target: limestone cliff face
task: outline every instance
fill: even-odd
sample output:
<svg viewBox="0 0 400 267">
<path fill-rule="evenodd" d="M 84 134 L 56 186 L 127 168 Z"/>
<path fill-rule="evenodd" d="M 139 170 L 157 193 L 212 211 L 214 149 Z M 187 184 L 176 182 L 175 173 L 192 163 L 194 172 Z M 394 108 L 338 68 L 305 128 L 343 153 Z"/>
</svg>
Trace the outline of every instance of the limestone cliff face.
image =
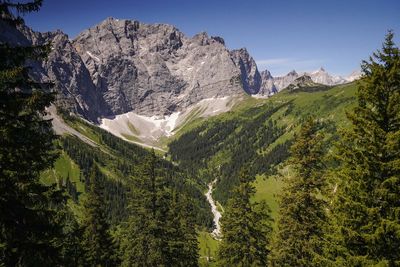
<svg viewBox="0 0 400 267">
<path fill-rule="evenodd" d="M 90 120 L 95 121 L 104 114 L 108 115 L 111 114 L 104 102 L 102 96 L 97 91 L 93 83 L 89 73 L 80 56 L 76 51 L 67 35 L 59 31 L 44 33 L 35 32 L 25 26 L 21 26 L 17 29 L 6 24 L 0 21 L 0 42 L 18 46 L 41 45 L 51 43 L 52 48 L 46 60 L 42 62 L 31 62 L 26 63 L 31 67 L 31 75 L 35 80 L 45 82 L 53 82 L 57 91 L 57 99 L 58 105 L 81 115 Z"/>
<path fill-rule="evenodd" d="M 45 33 L 34 32 L 25 25 L 16 30 L 3 24 L 0 33 L 0 41 L 18 45 L 23 45 L 52 43 L 52 50 L 45 62 L 32 62 L 32 76 L 41 81 L 53 81 L 58 91 L 58 101 L 60 105 L 93 121 L 105 116 L 111 116 L 131 111 L 148 116 L 169 114 L 174 111 L 179 111 L 204 99 L 245 94 L 241 81 L 242 75 L 241 68 L 236 65 L 229 50 L 225 46 L 224 40 L 220 37 L 211 37 L 204 33 L 197 34 L 191 38 L 186 36 L 173 26 L 165 24 L 145 24 L 137 21 L 108 18 L 99 24 L 82 32 L 73 41 L 60 31 Z"/>
<path fill-rule="evenodd" d="M 42 63 L 42 67 L 49 80 L 54 81 L 56 87 L 59 92 L 58 97 L 60 102 L 68 108 L 72 106 L 74 111 L 93 121 L 104 115 L 111 115 L 111 111 L 100 93 L 95 86 L 89 72 L 80 56 L 75 49 L 71 42 L 69 41 L 68 36 L 60 32 L 46 34 L 38 34 L 43 38 L 43 42 L 53 42 L 53 47 L 46 61 Z"/>
<path fill-rule="evenodd" d="M 235 64 L 240 70 L 241 76 L 241 80 L 243 85 L 243 89 L 249 94 L 258 94 L 261 87 L 262 79 L 261 81 L 261 76 L 258 70 L 256 63 L 245 48 L 241 48 L 243 49 L 235 50 L 231 51 L 231 55 L 233 60 Z"/>
<path fill-rule="evenodd" d="M 269 96 L 274 94 L 278 92 L 278 88 L 276 86 L 274 82 L 274 79 L 270 72 L 267 70 L 260 72 L 261 80 L 261 85 L 259 93 L 259 95 L 265 96 Z"/>
<path fill-rule="evenodd" d="M 240 71 L 231 60 L 230 54 L 224 45 L 223 39 L 219 37 L 210 37 L 205 33 L 201 33 L 189 38 L 170 25 L 162 24 L 145 24 L 135 21 L 109 18 L 98 25 L 82 32 L 73 41 L 73 46 L 80 56 L 89 72 L 96 90 L 101 93 L 108 107 L 114 115 L 131 111 L 146 115 L 161 115 L 182 109 L 205 98 L 220 97 L 244 93 L 239 81 Z"/>
</svg>

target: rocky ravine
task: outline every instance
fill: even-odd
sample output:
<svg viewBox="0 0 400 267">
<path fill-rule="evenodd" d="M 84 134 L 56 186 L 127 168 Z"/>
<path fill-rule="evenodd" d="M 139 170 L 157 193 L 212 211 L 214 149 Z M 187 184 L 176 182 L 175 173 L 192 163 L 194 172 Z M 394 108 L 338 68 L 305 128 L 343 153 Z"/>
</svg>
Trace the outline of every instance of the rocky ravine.
<svg viewBox="0 0 400 267">
<path fill-rule="evenodd" d="M 213 230 L 211 234 L 215 239 L 220 240 L 221 236 L 221 227 L 220 220 L 222 216 L 221 212 L 218 209 L 215 201 L 212 196 L 212 192 L 214 188 L 217 181 L 216 179 L 214 180 L 208 184 L 208 190 L 205 195 L 211 207 L 211 210 L 213 214 L 213 220 L 215 228 Z"/>
</svg>

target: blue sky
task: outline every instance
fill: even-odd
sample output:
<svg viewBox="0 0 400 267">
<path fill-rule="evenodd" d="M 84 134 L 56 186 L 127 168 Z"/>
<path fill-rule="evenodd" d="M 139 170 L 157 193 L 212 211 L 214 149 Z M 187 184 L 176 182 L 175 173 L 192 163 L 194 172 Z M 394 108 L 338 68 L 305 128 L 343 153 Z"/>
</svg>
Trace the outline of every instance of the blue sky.
<svg viewBox="0 0 400 267">
<path fill-rule="evenodd" d="M 224 1 L 220 0 L 106 0 L 45 0 L 42 8 L 39 13 L 30 14 L 25 17 L 26 23 L 35 30 L 44 31 L 60 29 L 73 38 L 81 31 L 98 23 L 108 17 L 124 19 L 134 19 L 147 23 L 167 23 L 175 26 L 188 36 L 192 36 L 198 32 L 205 31 L 210 35 L 223 37 L 228 48 L 232 49 L 246 47 L 258 64 L 260 70 L 268 69 L 275 75 L 285 74 L 293 69 L 300 71 L 314 70 L 322 66 L 331 73 L 345 75 L 358 68 L 362 59 L 368 58 L 371 53 L 380 47 L 387 30 L 392 28 L 397 35 L 395 39 L 398 45 L 400 38 L 400 0 L 296 0 L 243 0 L 239 1 L 235 0 Z"/>
</svg>

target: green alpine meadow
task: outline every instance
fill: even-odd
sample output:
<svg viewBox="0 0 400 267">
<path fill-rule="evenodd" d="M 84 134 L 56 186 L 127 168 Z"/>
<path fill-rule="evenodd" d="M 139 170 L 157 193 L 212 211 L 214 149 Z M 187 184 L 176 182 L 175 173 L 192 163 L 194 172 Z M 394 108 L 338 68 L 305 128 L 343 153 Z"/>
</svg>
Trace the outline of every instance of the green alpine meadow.
<svg viewBox="0 0 400 267">
<path fill-rule="evenodd" d="M 334 3 L 319 1 L 200 1 L 86 1 L 0 0 L 0 267 L 69 266 L 189 267 L 208 266 L 231 267 L 373 267 L 400 267 L 400 66 L 398 2 L 393 0 L 375 1 L 338 1 Z"/>
</svg>

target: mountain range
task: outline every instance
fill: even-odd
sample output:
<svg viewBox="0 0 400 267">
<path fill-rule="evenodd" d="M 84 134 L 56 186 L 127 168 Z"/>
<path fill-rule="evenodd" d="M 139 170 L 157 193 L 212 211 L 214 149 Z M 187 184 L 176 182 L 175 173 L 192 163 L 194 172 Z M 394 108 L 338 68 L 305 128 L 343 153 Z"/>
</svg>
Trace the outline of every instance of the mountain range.
<svg viewBox="0 0 400 267">
<path fill-rule="evenodd" d="M 165 24 L 147 24 L 137 21 L 108 18 L 100 23 L 82 32 L 72 40 L 60 30 L 46 33 L 36 32 L 26 26 L 22 26 L 17 30 L 5 24 L 0 26 L 0 41 L 21 45 L 41 45 L 52 42 L 52 49 L 45 62 L 31 62 L 32 76 L 41 81 L 53 81 L 58 92 L 58 106 L 77 114 L 92 122 L 99 123 L 106 129 L 117 135 L 126 139 L 129 134 L 135 138 L 149 138 L 148 142 L 169 134 L 195 113 L 197 117 L 214 115 L 229 110 L 236 100 L 248 95 L 259 97 L 267 97 L 285 88 L 303 75 L 309 76 L 313 82 L 326 85 L 336 85 L 352 81 L 361 75 L 358 71 L 346 78 L 331 75 L 322 68 L 314 72 L 300 73 L 293 71 L 282 77 L 273 77 L 268 70 L 259 71 L 255 61 L 245 48 L 230 51 L 226 46 L 223 38 L 209 35 L 204 32 L 188 37 L 173 26 Z M 130 126 L 137 124 L 135 130 Z M 125 128 L 125 133 L 121 132 L 121 128 Z M 140 131 L 146 131 L 145 137 Z"/>
<path fill-rule="evenodd" d="M 336 85 L 347 83 L 358 79 L 362 76 L 360 71 L 354 71 L 346 77 L 337 76 L 329 74 L 322 66 L 321 68 L 315 71 L 309 72 L 297 72 L 293 70 L 284 76 L 273 77 L 269 71 L 267 70 L 261 72 L 262 81 L 260 89 L 258 93 L 259 96 L 269 96 L 287 87 L 291 84 L 298 78 L 302 76 L 309 76 L 314 83 L 331 86 Z"/>
</svg>

